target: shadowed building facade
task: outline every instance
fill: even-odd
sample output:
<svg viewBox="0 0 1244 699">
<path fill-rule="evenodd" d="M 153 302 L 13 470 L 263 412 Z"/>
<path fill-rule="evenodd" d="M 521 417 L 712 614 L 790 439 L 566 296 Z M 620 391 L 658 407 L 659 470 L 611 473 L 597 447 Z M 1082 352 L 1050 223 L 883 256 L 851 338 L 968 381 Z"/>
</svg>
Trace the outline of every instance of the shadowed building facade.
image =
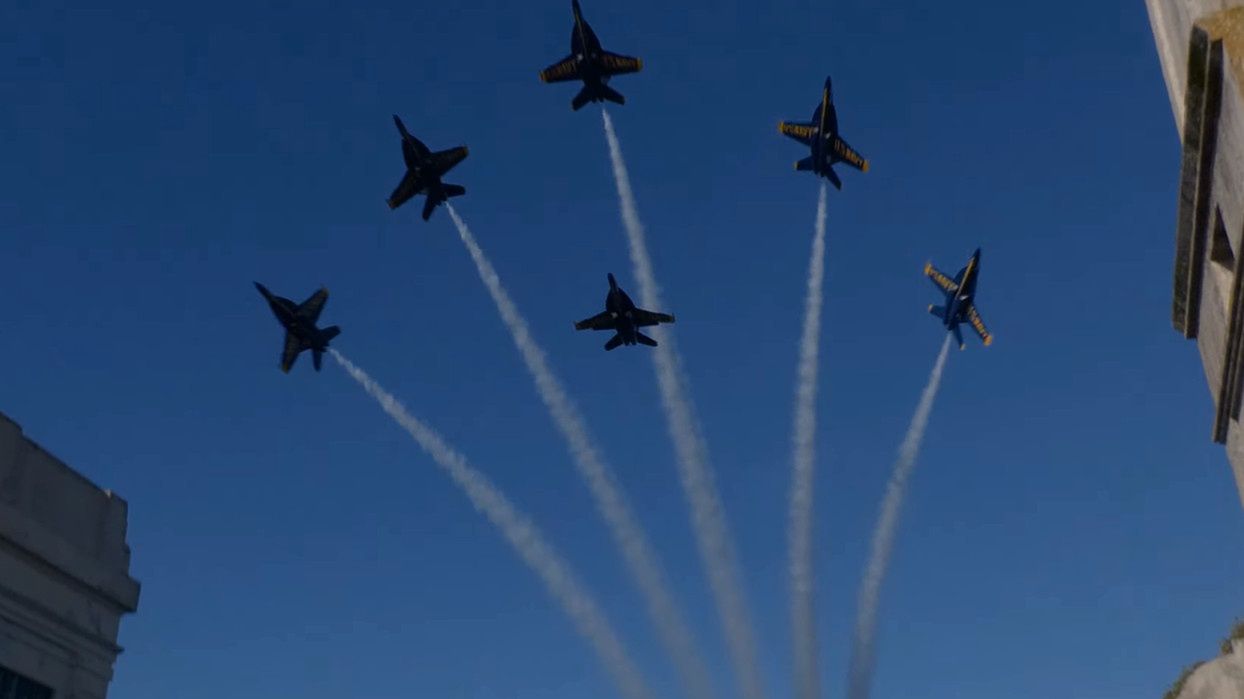
<svg viewBox="0 0 1244 699">
<path fill-rule="evenodd" d="M 1210 432 L 1213 441 L 1224 445 L 1244 504 L 1244 435 L 1240 422 L 1244 391 L 1244 239 L 1244 0 L 1145 0 L 1182 148 L 1176 223 L 1172 321 L 1175 329 L 1197 344 L 1216 409 Z"/>
<path fill-rule="evenodd" d="M 127 503 L 109 491 L 102 490 L 24 436 L 19 426 L 0 414 L 0 699 L 105 699 L 115 660 L 122 649 L 116 644 L 121 617 L 136 610 L 140 587 L 129 575 L 130 551 L 126 541 Z"/>
</svg>

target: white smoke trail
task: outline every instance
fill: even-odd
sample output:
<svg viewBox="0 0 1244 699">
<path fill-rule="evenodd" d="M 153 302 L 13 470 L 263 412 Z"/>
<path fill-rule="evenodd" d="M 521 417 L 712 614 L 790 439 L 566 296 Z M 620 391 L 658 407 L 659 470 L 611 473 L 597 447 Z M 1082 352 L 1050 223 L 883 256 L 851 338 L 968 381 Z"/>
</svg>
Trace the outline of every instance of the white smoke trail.
<svg viewBox="0 0 1244 699">
<path fill-rule="evenodd" d="M 735 553 L 707 454 L 707 447 L 695 417 L 681 363 L 672 335 L 658 327 L 653 329 L 660 343 L 652 354 L 670 434 L 677 452 L 681 484 L 690 505 L 698 549 L 709 578 L 718 613 L 721 618 L 735 674 L 740 684 L 744 699 L 764 699 L 764 691 L 760 680 L 751 623 L 739 580 Z M 664 307 L 647 250 L 644 233 L 618 139 L 608 112 L 601 110 L 635 277 L 639 284 L 642 307 L 659 310 Z"/>
<path fill-rule="evenodd" d="M 822 182 L 819 193 L 808 275 L 803 328 L 800 342 L 792 439 L 792 481 L 789 499 L 789 523 L 788 540 L 790 553 L 791 617 L 794 653 L 796 696 L 800 699 L 820 699 L 816 628 L 813 602 L 812 525 L 817 385 L 827 211 L 827 187 Z"/>
<path fill-rule="evenodd" d="M 595 601 L 582 586 L 568 566 L 549 545 L 531 520 L 515 509 L 514 505 L 480 472 L 470 465 L 462 454 L 450 447 L 438 433 L 408 413 L 404 406 L 363 371 L 335 350 L 329 349 L 330 354 L 433 459 L 465 493 L 475 507 L 491 521 L 520 556 L 538 575 L 548 591 L 560 604 L 579 630 L 591 643 L 604 665 L 613 676 L 625 699 L 654 699 L 644 679 Z"/>
<path fill-rule="evenodd" d="M 894 542 L 899 516 L 909 477 L 912 472 L 939 386 L 951 343 L 949 332 L 945 339 L 904 439 L 887 486 L 876 528 L 871 541 L 871 553 L 859 593 L 856 626 L 848 677 L 848 699 L 865 699 L 869 696 L 875 662 L 875 645 L 877 614 L 879 595 Z"/>
<path fill-rule="evenodd" d="M 464 244 L 471 256 L 536 385 L 541 398 L 566 442 L 579 472 L 595 498 L 597 509 L 607 524 L 646 602 L 648 613 L 674 663 L 689 694 L 694 699 L 711 699 L 713 695 L 709 676 L 683 615 L 672 599 L 665 576 L 645 535 L 628 505 L 618 483 L 591 440 L 584 419 L 549 366 L 544 352 L 531 335 L 528 325 L 507 292 L 493 266 L 480 247 L 469 228 L 451 205 L 446 207 Z"/>
</svg>

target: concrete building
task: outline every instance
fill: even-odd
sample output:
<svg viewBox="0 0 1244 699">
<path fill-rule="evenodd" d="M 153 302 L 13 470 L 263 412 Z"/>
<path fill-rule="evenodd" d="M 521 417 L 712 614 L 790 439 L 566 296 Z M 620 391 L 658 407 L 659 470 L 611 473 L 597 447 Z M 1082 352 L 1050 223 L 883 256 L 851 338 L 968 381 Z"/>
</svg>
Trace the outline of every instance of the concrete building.
<svg viewBox="0 0 1244 699">
<path fill-rule="evenodd" d="M 127 506 L 124 500 L 94 485 L 24 436 L 19 426 L 0 414 L 0 699 L 105 699 L 115 660 L 122 649 L 116 644 L 121 616 L 136 611 L 140 587 L 129 575 L 130 550 L 126 542 Z"/>
<path fill-rule="evenodd" d="M 1217 411 L 1210 432 L 1214 441 L 1225 445 L 1244 504 L 1244 434 L 1240 425 L 1241 405 L 1244 400 L 1244 264 L 1244 239 L 1244 0 L 1146 0 L 1152 28 L 1182 147 L 1176 226 L 1172 320 L 1176 330 L 1196 341 Z"/>
</svg>

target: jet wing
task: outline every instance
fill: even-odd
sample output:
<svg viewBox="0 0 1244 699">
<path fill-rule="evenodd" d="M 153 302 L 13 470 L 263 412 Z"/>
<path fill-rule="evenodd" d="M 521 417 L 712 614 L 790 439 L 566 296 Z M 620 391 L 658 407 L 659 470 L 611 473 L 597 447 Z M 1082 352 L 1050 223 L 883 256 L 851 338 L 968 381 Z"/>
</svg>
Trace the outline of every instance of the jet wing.
<svg viewBox="0 0 1244 699">
<path fill-rule="evenodd" d="M 599 58 L 599 64 L 604 74 L 609 76 L 639 72 L 642 68 L 642 61 L 638 58 L 620 55 L 605 51 L 601 51 Z"/>
<path fill-rule="evenodd" d="M 674 316 L 669 314 L 654 312 L 641 309 L 635 309 L 633 316 L 634 324 L 638 327 L 651 326 L 666 323 L 671 323 L 675 322 Z"/>
<path fill-rule="evenodd" d="M 959 287 L 955 282 L 943 273 L 938 270 L 930 263 L 926 263 L 924 270 L 925 275 L 928 276 L 939 289 L 948 294 L 956 292 Z"/>
<path fill-rule="evenodd" d="M 442 174 L 446 172 L 464 160 L 468 154 L 468 149 L 464 146 L 457 147 L 434 153 L 430 156 L 431 162 L 436 171 Z"/>
<path fill-rule="evenodd" d="M 281 368 L 283 372 L 288 373 L 292 367 L 303 348 L 302 344 L 296 335 L 287 331 L 285 338 L 285 342 L 281 358 Z"/>
<path fill-rule="evenodd" d="M 992 342 L 993 338 L 987 329 L 975 307 L 974 304 L 967 309 L 967 315 L 969 323 L 981 338 L 985 346 L 989 346 Z"/>
<path fill-rule="evenodd" d="M 616 318 L 609 310 L 601 313 L 584 320 L 576 322 L 574 325 L 576 330 L 612 330 L 616 329 Z"/>
<path fill-rule="evenodd" d="M 816 127 L 814 123 L 791 122 L 783 121 L 779 123 L 779 132 L 805 145 L 810 145 L 816 133 Z"/>
<path fill-rule="evenodd" d="M 321 287 L 298 307 L 297 314 L 313 323 L 317 321 L 320 314 L 328 298 L 328 289 Z"/>
<path fill-rule="evenodd" d="M 581 79 L 580 62 L 576 55 L 571 55 L 548 67 L 540 72 L 540 77 L 543 82 L 560 82 Z"/>
<path fill-rule="evenodd" d="M 394 209 L 400 206 L 417 194 L 418 194 L 424 189 L 413 176 L 408 172 L 394 190 L 386 201 L 390 209 Z"/>
<path fill-rule="evenodd" d="M 869 168 L 869 163 L 865 158 L 847 144 L 844 140 L 837 136 L 834 136 L 831 145 L 831 149 L 834 154 L 835 160 L 844 162 L 861 171 L 867 172 Z"/>
</svg>

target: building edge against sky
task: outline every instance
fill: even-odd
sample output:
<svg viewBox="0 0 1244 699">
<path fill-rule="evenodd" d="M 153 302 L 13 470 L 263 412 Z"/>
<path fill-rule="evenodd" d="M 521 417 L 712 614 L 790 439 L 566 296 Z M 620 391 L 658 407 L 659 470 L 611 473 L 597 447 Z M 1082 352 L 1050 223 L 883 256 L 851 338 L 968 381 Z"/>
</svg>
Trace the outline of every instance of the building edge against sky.
<svg viewBox="0 0 1244 699">
<path fill-rule="evenodd" d="M 1176 222 L 1172 317 L 1174 328 L 1197 344 L 1216 409 L 1210 432 L 1214 442 L 1225 444 L 1241 500 L 1244 505 L 1244 435 L 1240 421 L 1244 390 L 1244 215 L 1244 0 L 1145 0 L 1182 148 Z"/>
<path fill-rule="evenodd" d="M 104 699 L 120 649 L 116 642 L 122 616 L 136 611 L 141 585 L 129 576 L 130 550 L 126 541 L 128 504 L 112 492 L 101 489 L 24 436 L 19 426 L 0 413 L 0 697 L 22 697 L 32 699 Z"/>
</svg>

